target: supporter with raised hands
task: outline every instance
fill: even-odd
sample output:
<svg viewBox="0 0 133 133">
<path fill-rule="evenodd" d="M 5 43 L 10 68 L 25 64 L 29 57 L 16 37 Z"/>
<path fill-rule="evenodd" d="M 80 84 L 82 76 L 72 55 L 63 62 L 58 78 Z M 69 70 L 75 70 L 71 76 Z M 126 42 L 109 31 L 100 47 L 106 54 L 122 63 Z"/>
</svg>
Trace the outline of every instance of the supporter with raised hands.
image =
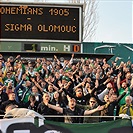
<svg viewBox="0 0 133 133">
<path fill-rule="evenodd" d="M 86 105 L 81 105 L 77 104 L 76 106 L 86 110 L 91 110 L 97 108 L 99 106 L 95 97 L 91 97 L 89 101 Z M 100 121 L 101 120 L 97 117 L 92 118 L 94 117 L 84 117 L 83 122 L 84 123 L 96 123 Z M 100 116 L 100 112 L 102 111 L 98 111 L 92 114 L 89 115 L 91 116 Z M 87 114 L 87 116 L 88 116 L 88 115 Z"/>
<path fill-rule="evenodd" d="M 15 61 L 19 59 L 19 58 L 22 56 L 18 55 L 14 58 L 15 57 L 11 56 L 7 59 L 8 63 L 9 61 L 11 65 L 13 68 L 14 66 Z"/>
<path fill-rule="evenodd" d="M 120 72 L 117 77 L 117 84 L 119 95 L 121 95 L 126 89 L 127 91 L 127 92 L 125 96 L 120 100 L 120 106 L 125 104 L 126 102 L 125 101 L 125 97 L 130 95 L 131 91 L 133 88 L 133 77 L 131 78 L 131 82 L 129 87 L 126 81 L 121 82 L 121 79 L 122 73 Z"/>
<path fill-rule="evenodd" d="M 37 112 L 45 117 L 46 115 L 46 120 L 54 120 L 54 118 L 52 117 L 47 117 L 50 115 L 56 115 L 57 114 L 56 111 L 51 108 L 50 109 L 47 105 L 49 104 L 47 103 L 51 103 L 50 100 L 50 96 L 46 91 L 43 95 L 43 99 L 41 103 L 38 105 Z"/>
<path fill-rule="evenodd" d="M 93 88 L 91 92 L 85 95 L 84 96 L 83 89 L 85 85 L 85 81 L 84 81 L 80 83 L 75 87 L 74 88 L 75 94 L 72 94 L 67 91 L 66 88 L 63 88 L 63 90 L 65 93 L 65 94 L 70 96 L 70 97 L 75 99 L 78 104 L 87 105 L 85 104 L 89 101 L 90 97 L 96 95 L 94 94 L 96 90 L 98 85 L 97 85 Z"/>
<path fill-rule="evenodd" d="M 104 116 L 118 116 L 119 108 L 120 108 L 119 103 L 121 99 L 125 96 L 128 90 L 128 88 L 124 89 L 126 90 L 120 95 L 118 97 L 116 93 L 113 92 L 115 91 L 111 91 L 114 89 L 110 88 L 111 94 L 110 96 L 108 93 L 108 99 L 105 105 L 104 104 L 104 109 L 105 110 L 101 111 L 101 115 Z M 107 118 L 101 118 L 102 121 L 109 121 L 114 119 L 115 118 L 111 118 L 105 117 Z"/>
<path fill-rule="evenodd" d="M 48 103 L 45 103 L 48 108 L 53 109 L 63 114 L 64 116 L 65 114 L 65 117 L 64 122 L 67 123 L 82 123 L 83 121 L 83 120 L 80 116 L 89 115 L 95 112 L 102 110 L 103 108 L 102 106 L 98 106 L 97 108 L 90 110 L 86 110 L 76 107 L 76 100 L 74 98 L 70 98 L 69 96 L 68 101 L 68 107 L 64 107 L 64 108 L 53 105 L 47 102 Z M 71 116 L 78 116 L 80 117 L 69 117 Z"/>
</svg>

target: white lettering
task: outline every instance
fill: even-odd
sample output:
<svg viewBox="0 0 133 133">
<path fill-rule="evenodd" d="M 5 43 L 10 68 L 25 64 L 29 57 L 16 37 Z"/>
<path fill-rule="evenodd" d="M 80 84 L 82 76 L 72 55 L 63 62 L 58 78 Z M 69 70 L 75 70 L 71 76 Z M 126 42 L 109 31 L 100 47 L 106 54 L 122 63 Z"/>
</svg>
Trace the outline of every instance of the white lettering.
<svg viewBox="0 0 133 133">
<path fill-rule="evenodd" d="M 64 51 L 66 51 L 70 52 L 70 45 L 64 45 Z"/>
</svg>

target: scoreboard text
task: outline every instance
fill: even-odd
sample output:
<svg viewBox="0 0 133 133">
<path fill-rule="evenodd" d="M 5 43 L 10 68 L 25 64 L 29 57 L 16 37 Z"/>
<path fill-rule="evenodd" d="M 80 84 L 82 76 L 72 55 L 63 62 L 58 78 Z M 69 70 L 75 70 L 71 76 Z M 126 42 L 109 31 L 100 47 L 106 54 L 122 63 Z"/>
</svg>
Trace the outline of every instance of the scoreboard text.
<svg viewBox="0 0 133 133">
<path fill-rule="evenodd" d="M 82 8 L 81 6 L 63 5 L 33 5 L 28 4 L 28 5 L 24 4 L 20 5 L 21 4 L 0 4 L 1 27 L 1 31 L 0 40 L 27 41 L 35 41 L 56 42 L 68 42 L 81 43 L 81 36 L 82 30 L 81 26 Z"/>
</svg>

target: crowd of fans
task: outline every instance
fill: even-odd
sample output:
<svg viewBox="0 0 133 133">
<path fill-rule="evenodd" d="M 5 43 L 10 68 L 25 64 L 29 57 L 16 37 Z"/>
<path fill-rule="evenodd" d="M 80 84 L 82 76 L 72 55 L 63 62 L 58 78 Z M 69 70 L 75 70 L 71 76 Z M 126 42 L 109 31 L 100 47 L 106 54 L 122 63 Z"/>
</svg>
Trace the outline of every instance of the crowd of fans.
<svg viewBox="0 0 133 133">
<path fill-rule="evenodd" d="M 115 119 L 112 117 L 68 117 L 71 116 L 117 116 L 120 114 L 126 114 L 129 116 L 133 116 L 133 106 L 132 102 L 133 94 L 133 65 L 130 61 L 126 62 L 121 61 L 118 65 L 118 58 L 117 58 L 109 64 L 105 59 L 89 59 L 91 58 L 85 59 L 81 58 L 79 62 L 73 63 L 74 55 L 73 53 L 70 60 L 64 60 L 62 63 L 54 54 L 53 61 L 50 61 L 45 58 L 37 58 L 35 62 L 28 60 L 21 60 L 21 56 L 19 54 L 16 58 L 11 56 L 6 59 L 0 54 L 0 110 L 1 120 L 6 113 L 6 109 L 11 105 L 14 105 L 18 108 L 26 108 L 34 111 L 44 116 L 48 120 L 70 123 L 91 123 L 96 122 L 109 121 Z M 58 117 L 64 115 L 66 117 Z M 57 117 L 52 117 L 52 115 L 55 116 Z"/>
</svg>

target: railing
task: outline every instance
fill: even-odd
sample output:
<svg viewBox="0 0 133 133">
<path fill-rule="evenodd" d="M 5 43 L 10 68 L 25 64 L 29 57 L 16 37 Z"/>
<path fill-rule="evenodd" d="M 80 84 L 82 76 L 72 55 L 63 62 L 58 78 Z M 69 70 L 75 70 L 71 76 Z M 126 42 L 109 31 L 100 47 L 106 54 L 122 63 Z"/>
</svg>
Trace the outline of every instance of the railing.
<svg viewBox="0 0 133 133">
<path fill-rule="evenodd" d="M 77 116 L 73 115 L 75 116 L 65 115 L 41 115 L 45 118 L 49 117 L 54 118 L 67 117 L 76 117 L 74 118 L 78 117 L 82 118 L 80 117 L 86 118 L 84 117 L 97 118 L 114 118 L 114 120 L 117 118 L 122 118 L 133 119 L 133 116 L 127 116 L 129 117 L 124 116 L 126 117 L 122 116 L 124 117 L 120 116 L 95 116 L 87 115 L 89 116 L 85 115 L 81 116 Z M 16 117 L 13 115 L 5 115 L 11 117 Z M 0 115 L 0 117 L 4 117 L 4 115 Z M 20 116 L 15 116 L 18 117 Z"/>
<path fill-rule="evenodd" d="M 90 115 L 86 116 L 88 115 L 80 116 L 76 116 L 62 115 L 41 115 L 45 118 L 49 117 L 53 118 L 51 117 L 55 118 L 53 117 L 57 118 L 61 117 L 59 118 L 64 117 L 83 117 L 84 119 L 84 117 L 97 118 L 114 118 L 114 120 L 117 118 L 122 118 L 122 116 L 88 116 Z M 133 116 L 129 116 L 126 118 L 132 118 L 133 120 Z M 0 115 L 2 117 L 4 117 L 4 115 Z M 9 117 L 13 115 L 8 115 Z M 14 115 L 13 117 L 15 117 Z M 17 117 L 17 116 L 16 115 L 16 117 Z"/>
</svg>

